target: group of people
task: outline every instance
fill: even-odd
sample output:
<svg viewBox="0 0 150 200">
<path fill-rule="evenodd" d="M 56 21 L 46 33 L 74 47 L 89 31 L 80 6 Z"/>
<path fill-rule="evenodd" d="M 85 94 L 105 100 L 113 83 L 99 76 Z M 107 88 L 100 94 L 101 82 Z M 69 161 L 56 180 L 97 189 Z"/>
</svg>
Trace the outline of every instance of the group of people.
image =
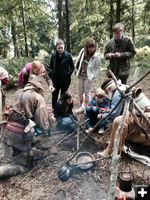
<svg viewBox="0 0 150 200">
<path fill-rule="evenodd" d="M 118 23 L 113 27 L 114 37 L 106 44 L 104 54 L 105 58 L 110 60 L 107 72 L 108 77 L 96 90 L 94 95 L 90 100 L 89 93 L 91 89 L 91 84 L 94 79 L 98 77 L 101 69 L 100 64 L 100 55 L 97 51 L 96 47 L 97 47 L 95 40 L 92 38 L 88 39 L 84 47 L 80 52 L 75 63 L 75 67 L 73 61 L 71 54 L 65 50 L 64 40 L 58 39 L 56 43 L 56 50 L 51 56 L 49 69 L 46 71 L 44 66 L 38 61 L 34 61 L 25 65 L 18 75 L 18 84 L 22 87 L 14 94 L 14 102 L 12 107 L 8 114 L 7 122 L 3 127 L 3 137 L 4 155 L 10 158 L 12 162 L 25 167 L 32 166 L 31 162 L 34 160 L 33 143 L 34 137 L 39 128 L 46 139 L 50 136 L 52 124 L 57 120 L 57 129 L 74 131 L 75 127 L 71 117 L 69 116 L 76 118 L 73 112 L 73 97 L 68 91 L 71 81 L 71 76 L 74 70 L 74 68 L 77 78 L 77 85 L 79 96 L 79 111 L 84 111 L 84 116 L 87 121 L 87 133 L 93 130 L 93 127 L 100 121 L 97 127 L 98 134 L 103 134 L 107 124 L 112 123 L 112 129 L 110 137 L 110 143 L 105 151 L 98 153 L 102 156 L 107 156 L 112 153 L 115 134 L 119 123 L 120 123 L 123 105 L 120 104 L 116 106 L 120 100 L 121 96 L 114 81 L 109 73 L 109 68 L 115 74 L 116 78 L 122 80 L 118 84 L 121 91 L 125 91 L 127 87 L 126 85 L 129 72 L 129 59 L 135 56 L 135 50 L 132 40 L 124 35 L 124 27 L 122 23 Z M 130 113 L 128 113 L 121 138 L 120 152 L 127 138 L 130 141 L 150 146 L 139 126 L 136 125 L 136 121 Z M 51 92 L 52 90 L 52 109 L 48 108 L 43 95 L 47 85 Z M 148 125 L 139 114 L 140 122 L 148 131 L 150 133 Z M 149 108 L 146 116 L 150 117 Z M 5 77 L 0 79 L 5 82 Z"/>
</svg>

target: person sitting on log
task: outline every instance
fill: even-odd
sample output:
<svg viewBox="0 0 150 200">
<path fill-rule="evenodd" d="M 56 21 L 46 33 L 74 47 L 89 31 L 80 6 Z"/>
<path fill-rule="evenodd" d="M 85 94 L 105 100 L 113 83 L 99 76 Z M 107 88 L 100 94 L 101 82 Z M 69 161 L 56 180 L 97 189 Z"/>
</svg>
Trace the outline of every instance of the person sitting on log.
<svg viewBox="0 0 150 200">
<path fill-rule="evenodd" d="M 109 100 L 106 96 L 105 92 L 101 88 L 97 88 L 94 96 L 89 102 L 86 107 L 85 118 L 88 119 L 87 124 L 88 130 L 85 131 L 88 133 L 89 133 L 89 131 L 93 130 L 94 125 L 100 120 L 97 117 L 99 113 L 103 113 L 109 110 L 110 101 Z M 103 134 L 104 130 L 105 123 L 103 126 L 102 122 L 98 128 L 98 132 L 99 134 Z"/>
</svg>

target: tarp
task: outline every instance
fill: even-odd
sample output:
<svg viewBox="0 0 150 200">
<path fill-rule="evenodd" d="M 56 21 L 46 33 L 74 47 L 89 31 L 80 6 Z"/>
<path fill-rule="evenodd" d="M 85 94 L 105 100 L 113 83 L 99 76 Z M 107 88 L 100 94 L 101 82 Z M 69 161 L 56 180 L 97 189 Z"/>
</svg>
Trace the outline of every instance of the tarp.
<svg viewBox="0 0 150 200">
<path fill-rule="evenodd" d="M 136 152 L 135 152 L 132 150 L 131 149 L 129 146 L 124 145 L 123 148 L 123 152 L 125 153 L 136 160 L 137 160 L 142 163 L 148 165 L 146 166 L 150 166 L 150 157 L 146 156 L 147 155 L 142 155 Z"/>
</svg>

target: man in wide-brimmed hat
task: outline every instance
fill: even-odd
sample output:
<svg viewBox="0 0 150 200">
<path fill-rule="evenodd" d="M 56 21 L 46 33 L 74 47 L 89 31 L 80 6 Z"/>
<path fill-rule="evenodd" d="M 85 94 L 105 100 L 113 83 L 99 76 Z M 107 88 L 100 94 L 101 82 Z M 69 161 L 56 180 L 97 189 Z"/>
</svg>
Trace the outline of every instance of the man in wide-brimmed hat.
<svg viewBox="0 0 150 200">
<path fill-rule="evenodd" d="M 9 157 L 13 162 L 22 166 L 27 167 L 32 165 L 31 161 L 33 160 L 34 156 L 32 149 L 32 143 L 34 135 L 34 127 L 36 126 L 41 129 L 42 133 L 45 137 L 50 136 L 50 131 L 51 123 L 49 114 L 46 103 L 42 94 L 46 86 L 46 81 L 43 75 L 41 75 L 33 78 L 24 88 L 17 91 L 14 96 L 14 101 L 12 111 L 11 109 L 8 116 L 7 123 L 3 129 L 3 138 L 4 152 L 4 156 Z"/>
<path fill-rule="evenodd" d="M 150 149 L 150 129 L 149 124 L 145 121 L 143 116 L 138 113 L 134 111 L 134 113 L 132 110 L 132 114 L 128 112 L 126 117 L 121 135 L 121 137 L 119 147 L 119 152 L 121 152 L 126 141 L 135 146 L 135 144 L 141 145 L 139 147 L 138 145 L 139 153 L 140 153 L 145 149 Z M 117 129 L 122 120 L 122 116 L 123 115 L 119 116 L 116 115 L 121 108 L 122 107 L 118 106 L 115 111 L 111 114 L 110 119 L 112 118 L 113 120 L 110 138 L 110 141 L 107 148 L 103 151 L 102 152 L 98 152 L 99 156 L 106 157 L 112 154 L 113 150 L 114 144 L 115 135 L 117 131 Z M 116 104 L 121 97 L 121 96 L 116 88 L 116 85 L 113 79 L 107 79 L 107 80 L 103 82 L 101 86 L 105 91 L 109 97 L 111 100 L 112 98 L 112 103 L 116 101 Z M 147 103 L 147 106 L 145 101 L 142 107 L 142 104 L 137 101 L 136 100 L 137 96 L 135 96 L 135 101 L 140 108 L 143 109 L 145 115 L 149 120 L 150 118 L 150 102 Z M 141 127 L 143 127 L 147 133 L 147 137 L 145 137 L 145 135 Z M 121 85 L 120 89 L 123 90 L 127 87 L 125 85 Z M 99 116 L 102 117 L 107 116 L 107 112 L 104 116 Z M 114 104 L 113 106 L 110 107 L 114 107 Z M 150 150 L 149 153 L 150 155 Z"/>
</svg>

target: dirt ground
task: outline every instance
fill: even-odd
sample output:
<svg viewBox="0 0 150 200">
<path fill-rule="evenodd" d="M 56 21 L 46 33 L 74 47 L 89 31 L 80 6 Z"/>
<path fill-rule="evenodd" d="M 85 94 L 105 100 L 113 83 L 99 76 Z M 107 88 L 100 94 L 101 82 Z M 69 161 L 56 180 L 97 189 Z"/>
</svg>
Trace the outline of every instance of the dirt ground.
<svg viewBox="0 0 150 200">
<path fill-rule="evenodd" d="M 58 171 L 62 165 L 66 162 L 76 149 L 76 137 L 73 136 L 69 139 L 59 146 L 57 155 L 51 154 L 45 159 L 39 162 L 37 166 L 30 171 L 24 174 L 16 176 L 6 180 L 0 181 L 0 200 L 106 200 L 107 196 L 109 182 L 111 170 L 110 169 L 111 162 L 111 158 L 104 159 L 96 163 L 96 165 L 91 171 L 85 172 L 78 172 L 74 173 L 72 177 L 66 182 L 61 182 L 58 178 Z M 131 172 L 133 177 L 133 185 L 140 184 L 150 184 L 150 169 L 149 167 L 134 160 L 123 154 L 119 163 L 119 168 L 118 172 L 125 171 Z M 98 137 L 96 133 L 92 136 L 96 139 L 96 143 L 89 139 L 82 148 L 81 151 L 85 151 L 90 152 L 97 158 L 97 151 L 100 151 L 106 148 L 110 132 L 110 126 L 104 136 Z M 150 98 L 150 74 L 137 86 L 142 87 L 145 94 Z M 70 90 L 74 96 L 75 108 L 78 103 L 78 96 L 76 86 L 76 81 L 74 76 L 72 82 Z M 6 92 L 6 101 L 9 106 L 12 100 L 12 96 L 15 90 L 13 90 Z M 59 141 L 63 134 L 52 134 L 50 145 L 56 141 Z M 100 79 L 93 83 L 93 87 L 96 88 L 102 81 L 105 77 L 105 71 L 102 71 Z M 47 92 L 45 96 L 47 103 L 50 103 L 51 94 Z M 144 68 L 141 70 L 140 77 L 149 70 Z M 132 76 L 133 74 L 133 70 L 131 70 L 131 75 L 129 79 L 128 83 L 131 83 Z M 80 137 L 81 141 L 85 138 L 85 134 L 81 134 Z"/>
</svg>

